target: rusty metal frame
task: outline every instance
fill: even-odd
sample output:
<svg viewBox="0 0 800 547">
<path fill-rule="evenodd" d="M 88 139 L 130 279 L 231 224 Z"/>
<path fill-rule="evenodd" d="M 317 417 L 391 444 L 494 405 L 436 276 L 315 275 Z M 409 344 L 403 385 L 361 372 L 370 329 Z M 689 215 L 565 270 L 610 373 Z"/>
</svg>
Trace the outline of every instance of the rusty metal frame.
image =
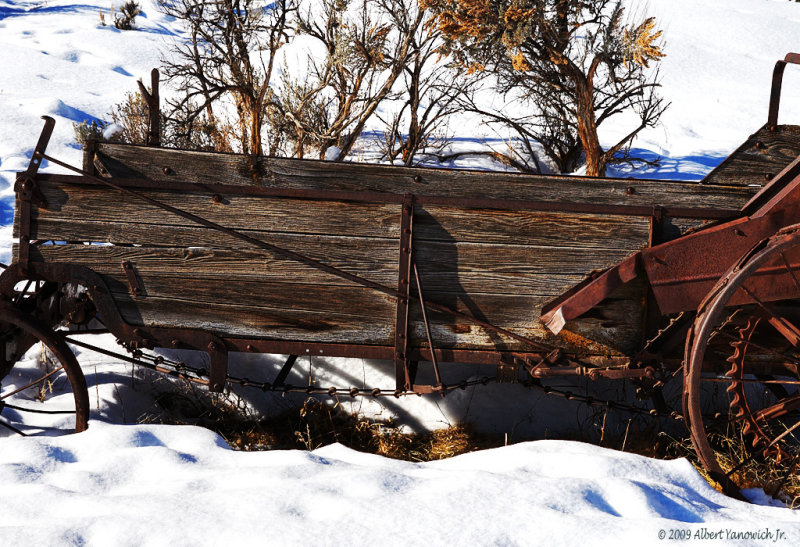
<svg viewBox="0 0 800 547">
<path fill-rule="evenodd" d="M 413 233 L 414 195 L 408 194 L 404 197 L 401 212 L 398 277 L 398 293 L 396 300 L 395 352 L 394 356 L 396 383 L 396 390 L 401 391 L 408 391 L 411 387 L 413 381 L 409 369 L 409 361 L 407 353 L 410 293 L 411 287 L 410 278 L 413 253 Z"/>
<path fill-rule="evenodd" d="M 773 71 L 767 126 L 771 131 L 775 131 L 777 125 L 780 102 L 783 74 L 787 64 L 796 64 L 800 65 L 800 54 L 796 53 L 788 53 L 783 60 L 779 60 L 776 64 Z"/>
</svg>

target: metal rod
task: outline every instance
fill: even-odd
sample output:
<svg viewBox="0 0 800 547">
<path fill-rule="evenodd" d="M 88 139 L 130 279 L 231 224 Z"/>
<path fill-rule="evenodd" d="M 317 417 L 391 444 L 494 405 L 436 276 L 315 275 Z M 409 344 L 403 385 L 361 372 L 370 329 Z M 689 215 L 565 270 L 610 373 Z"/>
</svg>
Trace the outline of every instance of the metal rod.
<svg viewBox="0 0 800 547">
<path fill-rule="evenodd" d="M 57 411 L 36 409 L 21 407 L 14 405 L 8 404 L 4 404 L 4 407 L 13 409 L 21 412 L 25 412 L 43 414 L 74 414 L 77 412 L 74 410 L 69 410 Z"/>
<path fill-rule="evenodd" d="M 421 305 L 421 309 L 427 338 L 431 356 L 431 361 L 433 366 L 436 383 L 434 387 L 441 388 L 442 384 L 439 371 L 438 363 L 436 357 L 428 320 L 422 290 L 420 278 L 417 267 L 416 262 L 412 262 L 413 271 L 415 276 L 418 293 Z M 443 391 L 441 395 L 445 395 Z"/>
<path fill-rule="evenodd" d="M 2 426 L 9 429 L 14 432 L 22 436 L 29 436 L 20 430 L 4 421 L 0 420 L 0 426 Z"/>
<path fill-rule="evenodd" d="M 0 396 L 0 400 L 6 399 L 6 398 L 16 394 L 24 390 L 37 384 L 42 382 L 51 376 L 63 369 L 63 366 L 61 366 L 48 373 L 44 376 L 36 380 L 9 393 Z"/>
</svg>

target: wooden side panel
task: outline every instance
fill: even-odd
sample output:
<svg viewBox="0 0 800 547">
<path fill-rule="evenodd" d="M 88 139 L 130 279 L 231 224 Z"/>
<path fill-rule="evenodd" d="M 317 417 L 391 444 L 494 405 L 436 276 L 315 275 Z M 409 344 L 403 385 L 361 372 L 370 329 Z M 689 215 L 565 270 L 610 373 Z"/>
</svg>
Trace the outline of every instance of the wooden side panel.
<svg viewBox="0 0 800 547">
<path fill-rule="evenodd" d="M 566 176 L 538 176 L 480 171 L 410 168 L 378 165 L 275 158 L 259 158 L 254 170 L 248 158 L 236 155 L 149 148 L 129 145 L 101 144 L 96 154 L 96 159 L 106 167 L 108 175 L 114 177 L 144 177 L 158 181 L 179 181 L 200 184 L 227 184 L 276 188 L 319 189 L 390 192 L 398 194 L 449 196 L 453 195 L 486 198 L 557 201 L 577 203 L 636 205 L 652 206 L 740 208 L 754 192 L 750 189 L 737 186 L 717 186 L 670 181 L 654 181 Z"/>
<path fill-rule="evenodd" d="M 74 243 L 38 246 L 30 259 L 86 265 L 103 275 L 127 321 L 154 326 L 200 328 L 227 335 L 315 342 L 392 345 L 396 306 L 392 297 L 271 252 L 249 248 L 250 244 L 98 185 L 72 185 L 44 180 L 41 187 L 49 206 L 34 213 L 32 238 Z M 215 197 L 203 185 L 208 183 L 253 186 L 352 190 L 587 203 L 739 208 L 753 193 L 749 188 L 641 181 L 425 170 L 261 158 L 254 173 L 248 160 L 239 156 L 174 151 L 103 144 L 96 156 L 112 176 L 142 176 L 161 181 L 179 180 L 197 184 L 197 191 L 145 190 L 145 195 L 270 243 L 393 288 L 397 281 L 401 204 L 379 204 L 230 195 Z M 611 266 L 648 244 L 649 218 L 628 216 L 416 206 L 413 247 L 426 298 L 527 337 L 579 353 L 628 353 L 637 349 L 642 335 L 644 286 L 630 283 L 555 338 L 537 320 L 542 305 L 580 281 L 591 271 Z M 460 319 L 434 312 L 430 313 L 435 345 L 442 348 L 526 350 L 526 346 Z M 411 344 L 426 346 L 419 304 L 411 302 Z M 121 263 L 132 261 L 146 296 L 133 299 Z M 697 221 L 673 223 L 678 232 Z M 78 244 L 73 242 L 94 242 L 114 245 Z"/>
<path fill-rule="evenodd" d="M 800 155 L 800 126 L 782 125 L 771 131 L 765 126 L 751 136 L 725 160 L 703 179 L 703 183 L 743 186 L 762 186 Z"/>
</svg>

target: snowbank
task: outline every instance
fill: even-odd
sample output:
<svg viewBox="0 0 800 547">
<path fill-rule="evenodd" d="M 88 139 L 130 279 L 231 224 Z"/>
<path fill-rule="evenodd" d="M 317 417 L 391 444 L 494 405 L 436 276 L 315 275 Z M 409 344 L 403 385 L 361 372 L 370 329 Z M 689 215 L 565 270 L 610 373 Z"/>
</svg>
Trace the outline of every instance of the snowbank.
<svg viewBox="0 0 800 547">
<path fill-rule="evenodd" d="M 449 460 L 419 464 L 396 461 L 333 445 L 312 452 L 292 451 L 245 453 L 231 451 L 214 433 L 190 426 L 113 426 L 96 423 L 86 433 L 54 439 L 5 439 L 0 452 L 0 501 L 4 508 L 0 528 L 0 543 L 7 545 L 290 545 L 297 544 L 342 545 L 655 545 L 661 532 L 688 531 L 692 534 L 769 532 L 779 538 L 777 545 L 796 545 L 800 538 L 800 512 L 733 501 L 710 488 L 685 460 L 659 461 L 573 442 L 538 441 L 463 455 Z M 735 545 L 760 545 L 773 542 L 757 540 L 730 543 Z"/>
</svg>

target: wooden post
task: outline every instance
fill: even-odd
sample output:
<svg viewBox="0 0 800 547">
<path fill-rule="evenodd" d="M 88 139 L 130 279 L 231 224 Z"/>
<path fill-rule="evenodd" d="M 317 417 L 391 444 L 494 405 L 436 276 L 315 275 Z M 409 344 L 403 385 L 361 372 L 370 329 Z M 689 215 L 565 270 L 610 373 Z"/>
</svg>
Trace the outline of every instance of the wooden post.
<svg viewBox="0 0 800 547">
<path fill-rule="evenodd" d="M 151 89 L 149 92 L 140 79 L 138 82 L 139 89 L 148 106 L 148 132 L 145 145 L 149 146 L 160 147 L 161 145 L 160 109 L 159 82 L 159 72 L 156 68 L 151 71 Z"/>
</svg>

